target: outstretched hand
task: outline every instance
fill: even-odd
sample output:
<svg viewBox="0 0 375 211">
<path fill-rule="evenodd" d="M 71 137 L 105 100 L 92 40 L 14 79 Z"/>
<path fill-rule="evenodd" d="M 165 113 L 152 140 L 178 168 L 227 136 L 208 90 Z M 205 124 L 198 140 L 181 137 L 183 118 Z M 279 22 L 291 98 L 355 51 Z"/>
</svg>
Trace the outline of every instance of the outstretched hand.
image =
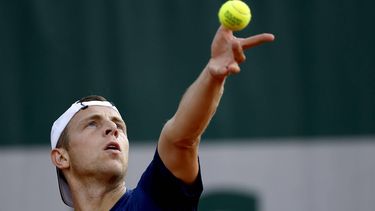
<svg viewBox="0 0 375 211">
<path fill-rule="evenodd" d="M 230 74 L 235 74 L 240 72 L 239 64 L 245 61 L 246 57 L 244 53 L 245 50 L 259 45 L 264 43 L 274 41 L 274 35 L 266 33 L 253 36 L 245 38 L 236 38 L 231 30 L 227 29 L 222 26 L 220 26 L 213 40 L 211 47 L 211 58 L 209 62 L 211 75 L 216 78 L 224 78 Z"/>
</svg>

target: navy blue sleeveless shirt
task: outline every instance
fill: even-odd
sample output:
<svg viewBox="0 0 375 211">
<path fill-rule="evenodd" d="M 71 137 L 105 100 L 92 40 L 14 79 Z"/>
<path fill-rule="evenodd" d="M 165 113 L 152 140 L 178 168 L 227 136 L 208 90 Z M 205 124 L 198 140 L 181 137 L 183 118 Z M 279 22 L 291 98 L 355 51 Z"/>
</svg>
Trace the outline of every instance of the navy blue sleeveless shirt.
<svg viewBox="0 0 375 211">
<path fill-rule="evenodd" d="M 199 198 L 203 190 L 203 188 L 200 170 L 196 179 L 193 184 L 186 184 L 174 176 L 165 166 L 161 160 L 156 149 L 154 157 L 152 161 L 143 174 L 135 189 L 131 190 L 127 190 L 125 194 L 120 198 L 110 211 L 190 211 L 197 210 Z"/>
</svg>

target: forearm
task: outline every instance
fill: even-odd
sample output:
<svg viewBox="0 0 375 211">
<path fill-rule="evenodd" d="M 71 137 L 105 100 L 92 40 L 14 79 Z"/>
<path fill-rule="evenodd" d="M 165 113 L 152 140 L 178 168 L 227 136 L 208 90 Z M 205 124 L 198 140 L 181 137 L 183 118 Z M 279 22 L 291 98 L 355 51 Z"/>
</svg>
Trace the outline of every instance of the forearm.
<svg viewBox="0 0 375 211">
<path fill-rule="evenodd" d="M 213 77 L 209 68 L 213 68 L 209 63 L 205 68 L 197 79 L 188 89 L 182 98 L 176 113 L 166 124 L 163 132 L 166 132 L 169 140 L 179 142 L 184 145 L 194 145 L 199 141 L 200 137 L 208 125 L 217 108 L 224 90 L 225 77 Z"/>
</svg>

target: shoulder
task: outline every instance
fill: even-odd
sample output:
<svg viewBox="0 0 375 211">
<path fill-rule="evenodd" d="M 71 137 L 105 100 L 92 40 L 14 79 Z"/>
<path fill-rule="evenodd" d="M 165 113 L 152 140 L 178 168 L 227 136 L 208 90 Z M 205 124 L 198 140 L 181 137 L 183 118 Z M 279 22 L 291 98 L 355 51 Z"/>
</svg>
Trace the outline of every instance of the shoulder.
<svg viewBox="0 0 375 211">
<path fill-rule="evenodd" d="M 142 176 L 139 182 L 135 191 L 138 194 L 144 194 L 143 197 L 148 198 L 156 203 L 162 207 L 167 206 L 177 206 L 181 205 L 184 207 L 196 206 L 203 190 L 203 185 L 201 177 L 200 171 L 199 171 L 195 181 L 190 184 L 184 182 L 173 175 L 164 164 L 159 155 L 156 149 L 154 157 L 152 161 Z"/>
</svg>

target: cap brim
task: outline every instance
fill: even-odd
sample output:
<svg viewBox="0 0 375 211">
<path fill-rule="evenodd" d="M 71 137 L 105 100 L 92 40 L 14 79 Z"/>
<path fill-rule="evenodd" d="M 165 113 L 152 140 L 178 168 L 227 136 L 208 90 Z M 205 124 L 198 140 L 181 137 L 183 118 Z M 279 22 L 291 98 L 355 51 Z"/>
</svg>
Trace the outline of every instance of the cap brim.
<svg viewBox="0 0 375 211">
<path fill-rule="evenodd" d="M 64 203 L 68 206 L 73 208 L 73 202 L 71 192 L 68 184 L 62 172 L 57 168 L 56 167 L 57 172 L 57 176 L 60 193 L 62 199 Z"/>
</svg>

